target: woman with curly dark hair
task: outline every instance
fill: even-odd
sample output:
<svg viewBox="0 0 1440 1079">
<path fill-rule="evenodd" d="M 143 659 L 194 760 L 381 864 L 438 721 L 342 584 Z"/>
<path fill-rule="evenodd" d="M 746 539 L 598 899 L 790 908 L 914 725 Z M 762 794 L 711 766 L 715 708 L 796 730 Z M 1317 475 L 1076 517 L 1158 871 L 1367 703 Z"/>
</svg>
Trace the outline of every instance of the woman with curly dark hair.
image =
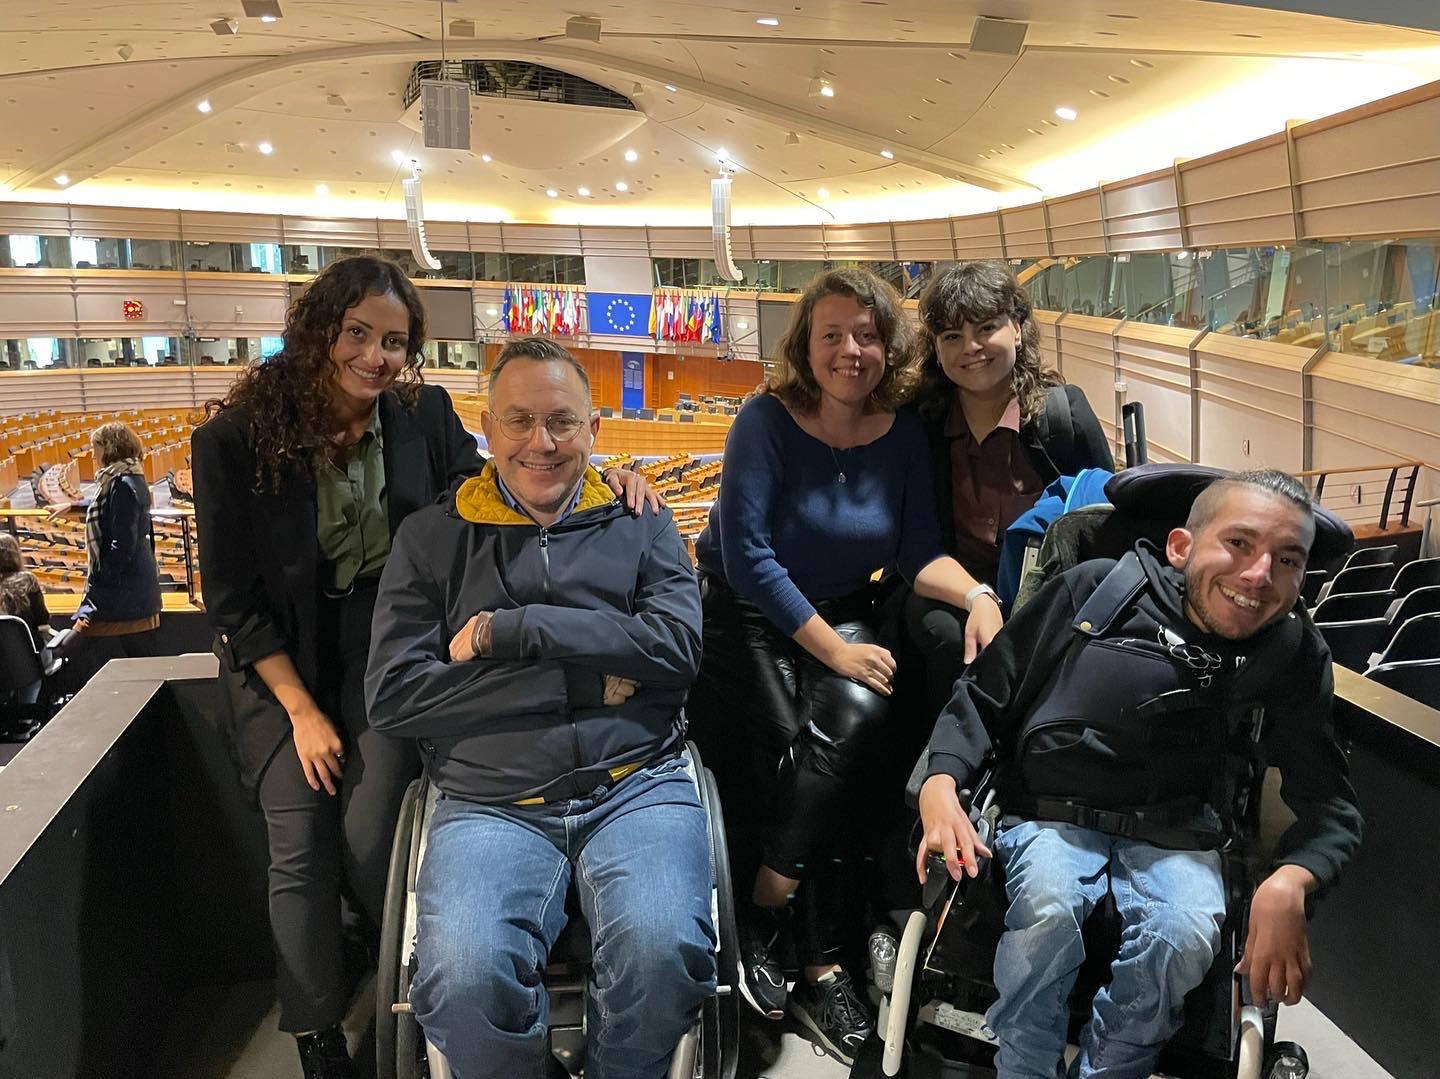
<svg viewBox="0 0 1440 1079">
<path fill-rule="evenodd" d="M 1029 297 L 1007 265 L 996 261 L 954 264 L 935 275 L 918 301 L 921 330 L 916 342 L 921 384 L 912 406 L 926 427 L 943 547 L 987 585 L 996 585 L 1002 541 L 1009 526 L 1035 504 L 1043 490 L 1059 476 L 1073 476 L 1087 468 L 1114 469 L 1110 448 L 1084 393 L 1042 364 L 1038 330 Z M 968 660 L 964 612 L 946 603 L 913 594 L 904 599 L 907 635 L 924 656 L 929 714 L 939 714 Z"/>
<path fill-rule="evenodd" d="M 972 648 L 983 647 L 1000 628 L 999 607 L 976 592 L 977 582 L 940 548 L 923 430 L 914 416 L 896 411 L 915 383 L 906 324 L 895 291 L 866 271 L 846 268 L 817 277 L 796 305 L 768 388 L 743 407 L 726 440 L 723 485 L 697 548 L 704 606 L 704 658 L 687 707 L 693 730 L 720 783 L 736 881 L 749 894 L 741 944 L 744 998 L 762 1014 L 778 1019 L 788 1005 L 777 944 L 779 916 L 799 886 L 795 946 L 804 971 L 788 1004 L 830 1053 L 848 1062 L 871 1026 L 867 1011 L 840 964 L 852 882 L 836 866 L 855 853 L 844 837 L 867 781 L 865 758 L 885 721 L 896 661 L 877 636 L 879 614 L 871 578 L 881 567 L 896 566 L 921 594 L 976 608 L 970 627 Z"/>
<path fill-rule="evenodd" d="M 414 744 L 380 736 L 368 727 L 362 689 L 378 580 L 400 521 L 482 467 L 475 439 L 461 424 L 444 389 L 421 384 L 425 313 L 414 287 L 397 266 L 379 257 L 362 256 L 337 260 L 320 273 L 289 310 L 281 352 L 246 369 L 191 439 L 203 589 L 231 714 L 227 733 L 242 783 L 259 799 L 270 846 L 269 894 L 282 1029 L 296 1034 L 306 1079 L 346 1079 L 355 1074 L 339 1024 L 347 1008 L 347 987 L 342 967 L 341 892 L 377 927 L 381 919 L 387 862 L 400 799 L 419 766 Z M 635 509 L 645 492 L 639 476 L 630 472 L 609 482 Z"/>
</svg>

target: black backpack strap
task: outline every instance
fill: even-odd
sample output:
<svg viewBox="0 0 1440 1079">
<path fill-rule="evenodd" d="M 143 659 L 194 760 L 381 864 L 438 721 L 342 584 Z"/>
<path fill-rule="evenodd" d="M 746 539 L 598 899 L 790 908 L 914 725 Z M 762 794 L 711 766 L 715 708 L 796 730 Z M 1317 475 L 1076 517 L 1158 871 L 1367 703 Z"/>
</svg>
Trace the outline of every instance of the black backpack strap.
<svg viewBox="0 0 1440 1079">
<path fill-rule="evenodd" d="M 1075 437 L 1071 408 L 1066 386 L 1062 384 L 1049 388 L 1045 397 L 1044 406 L 1039 417 L 1037 433 L 1042 447 L 1059 474 L 1072 475 Z"/>
<path fill-rule="evenodd" d="M 1146 574 L 1135 552 L 1131 551 L 1125 554 L 1107 574 L 1080 608 L 1071 624 L 1076 631 L 1092 638 L 1102 636 L 1120 615 L 1131 606 L 1148 584 Z"/>
</svg>

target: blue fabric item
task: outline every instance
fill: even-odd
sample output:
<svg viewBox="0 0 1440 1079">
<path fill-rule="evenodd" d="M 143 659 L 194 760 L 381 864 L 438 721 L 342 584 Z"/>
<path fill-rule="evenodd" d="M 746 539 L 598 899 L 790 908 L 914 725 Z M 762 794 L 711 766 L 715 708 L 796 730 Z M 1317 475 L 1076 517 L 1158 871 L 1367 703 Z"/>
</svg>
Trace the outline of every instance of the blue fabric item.
<svg viewBox="0 0 1440 1079">
<path fill-rule="evenodd" d="M 1225 906 L 1219 852 L 1171 850 L 1067 824 L 1025 821 L 1003 824 L 992 850 L 1005 871 L 1009 905 L 993 968 L 999 996 L 985 1017 L 1001 1043 L 996 1059 L 998 1074 L 1017 1079 L 1054 1079 L 1059 1074 L 1069 1018 L 1068 998 L 1085 954 L 1080 926 L 1109 890 L 1124 928 L 1120 949 L 1112 967 L 1112 981 L 1095 995 L 1092 1017 L 1080 1036 L 1080 1053 L 1069 1074 L 1084 1079 L 1149 1079 L 1161 1048 L 1182 1026 L 1184 994 L 1202 982 L 1218 951 Z"/>
<path fill-rule="evenodd" d="M 419 922 L 416 976 L 410 997 L 426 1035 L 465 1079 L 504 1079 L 545 1074 L 550 1005 L 539 975 L 566 920 L 565 897 L 572 883 L 593 938 L 593 979 L 587 1001 L 589 1042 L 585 1074 L 594 1079 L 633 1079 L 665 1075 L 676 1045 L 714 991 L 716 938 L 710 915 L 711 880 L 706 815 L 681 758 L 643 768 L 609 789 L 541 806 L 495 805 L 444 797 L 436 806 L 416 890 Z"/>
<path fill-rule="evenodd" d="M 1046 488 L 1034 506 L 1010 525 L 1003 540 L 996 589 L 1006 610 L 1010 608 L 1018 593 L 1025 550 L 1031 538 L 1042 538 L 1051 523 L 1060 516 L 1073 509 L 1107 502 L 1104 485 L 1115 473 L 1105 469 L 1083 469 L 1076 477 L 1060 476 Z"/>
<path fill-rule="evenodd" d="M 816 602 L 850 595 L 863 587 L 877 569 L 895 567 L 911 582 L 925 565 L 942 555 L 926 439 L 920 420 L 908 413 L 897 414 L 890 429 L 873 443 L 837 451 L 803 431 L 778 399 L 766 393 L 753 399 L 740 411 L 727 437 L 721 491 L 695 549 L 701 569 L 721 575 L 735 592 L 758 607 L 788 637 L 815 614 Z"/>
</svg>

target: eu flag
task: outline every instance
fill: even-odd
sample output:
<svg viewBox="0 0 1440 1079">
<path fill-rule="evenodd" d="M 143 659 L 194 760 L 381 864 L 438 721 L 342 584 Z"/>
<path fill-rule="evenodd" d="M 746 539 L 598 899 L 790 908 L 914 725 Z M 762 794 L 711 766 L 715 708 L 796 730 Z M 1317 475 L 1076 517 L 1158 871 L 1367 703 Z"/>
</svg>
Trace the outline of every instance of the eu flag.
<svg viewBox="0 0 1440 1079">
<path fill-rule="evenodd" d="M 589 328 L 591 335 L 603 335 L 641 337 L 649 335 L 649 322 L 652 299 L 651 294 L 604 293 L 591 291 L 588 295 Z"/>
</svg>

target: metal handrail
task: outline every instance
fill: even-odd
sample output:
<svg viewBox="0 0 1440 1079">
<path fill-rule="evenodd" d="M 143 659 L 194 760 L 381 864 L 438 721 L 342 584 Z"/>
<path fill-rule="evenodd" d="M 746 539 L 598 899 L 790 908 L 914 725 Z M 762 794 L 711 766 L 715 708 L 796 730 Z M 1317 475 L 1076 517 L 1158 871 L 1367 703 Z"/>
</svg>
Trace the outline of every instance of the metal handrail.
<svg viewBox="0 0 1440 1079">
<path fill-rule="evenodd" d="M 1314 497 L 1315 502 L 1322 502 L 1326 480 L 1331 476 L 1388 471 L 1384 495 L 1381 503 L 1378 526 L 1382 530 L 1388 529 L 1395 492 L 1396 484 L 1402 470 L 1409 469 L 1409 476 L 1405 479 L 1399 518 L 1399 527 L 1408 528 L 1419 471 L 1425 462 L 1412 460 L 1363 466 L 1351 466 L 1342 468 L 1306 470 L 1295 475 L 1300 479 L 1315 478 Z"/>
</svg>

